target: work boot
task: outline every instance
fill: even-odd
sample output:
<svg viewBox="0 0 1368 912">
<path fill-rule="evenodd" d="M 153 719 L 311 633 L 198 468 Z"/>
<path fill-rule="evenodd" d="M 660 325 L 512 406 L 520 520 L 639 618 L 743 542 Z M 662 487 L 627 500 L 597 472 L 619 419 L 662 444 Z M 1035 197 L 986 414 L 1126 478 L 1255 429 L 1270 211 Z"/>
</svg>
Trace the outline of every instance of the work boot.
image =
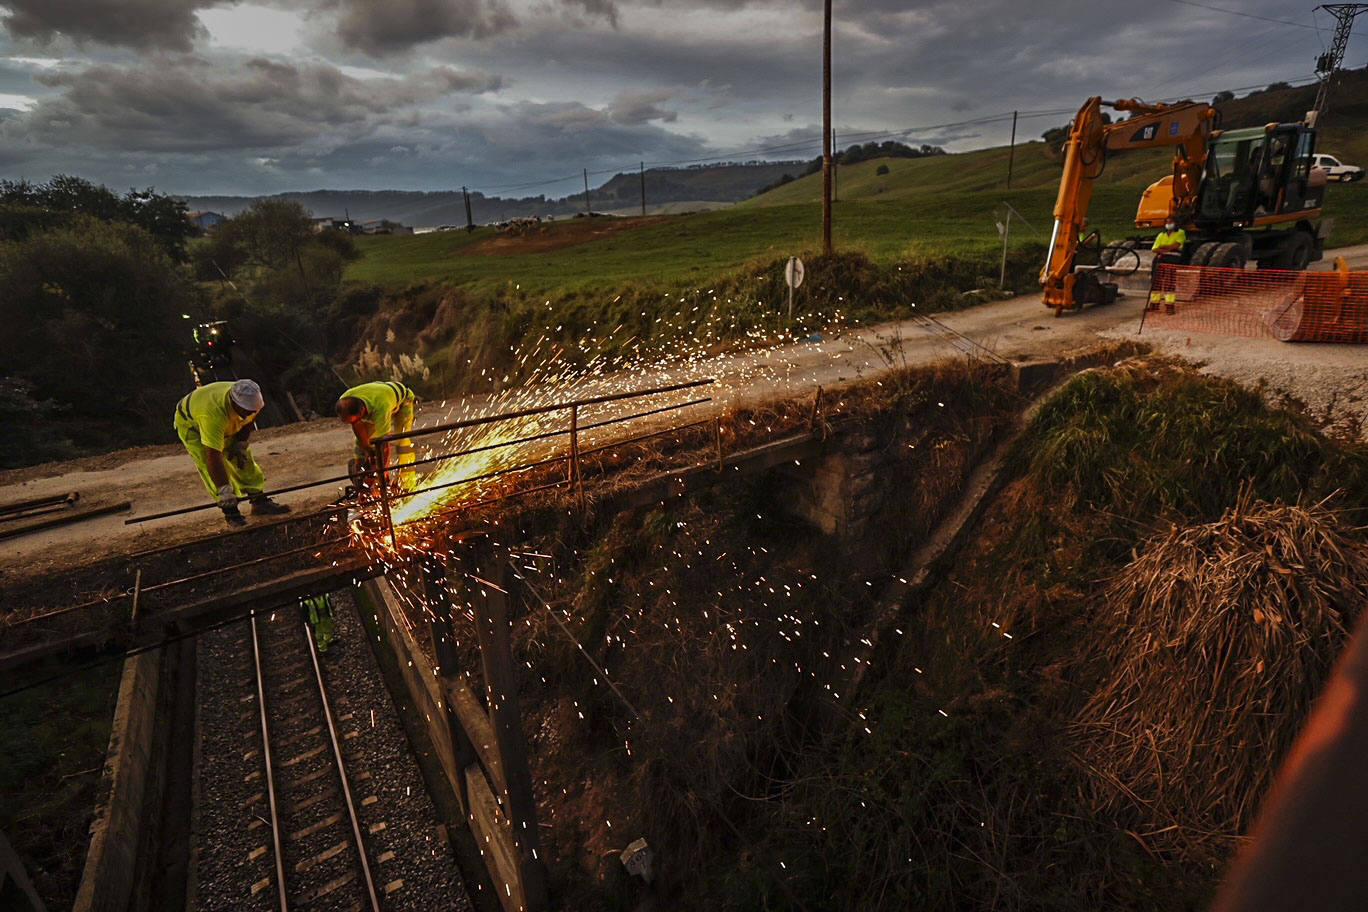
<svg viewBox="0 0 1368 912">
<path fill-rule="evenodd" d="M 274 501 L 268 496 L 264 494 L 253 494 L 248 497 L 251 504 L 251 511 L 253 515 L 282 515 L 290 512 L 290 507 Z"/>
<path fill-rule="evenodd" d="M 226 521 L 230 526 L 245 526 L 248 520 L 242 514 L 236 505 L 229 507 L 221 507 Z"/>
</svg>

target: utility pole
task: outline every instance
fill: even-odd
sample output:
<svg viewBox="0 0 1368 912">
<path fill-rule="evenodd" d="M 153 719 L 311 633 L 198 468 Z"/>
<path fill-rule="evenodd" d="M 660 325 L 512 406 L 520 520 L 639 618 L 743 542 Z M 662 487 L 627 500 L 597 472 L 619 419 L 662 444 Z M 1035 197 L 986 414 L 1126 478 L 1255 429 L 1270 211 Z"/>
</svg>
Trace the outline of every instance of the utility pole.
<svg viewBox="0 0 1368 912">
<path fill-rule="evenodd" d="M 1015 139 L 1017 124 L 1018 112 L 1014 109 L 1009 150 L 1009 158 L 1006 185 L 1009 190 L 1011 186 L 1014 158 Z"/>
<path fill-rule="evenodd" d="M 831 218 L 832 188 L 832 154 L 831 143 L 832 137 L 831 114 L 831 42 L 832 0 L 824 0 L 823 82 L 823 196 L 822 219 L 823 253 L 829 255 L 833 251 Z"/>
<path fill-rule="evenodd" d="M 839 154 L 839 147 L 835 131 L 833 127 L 831 139 L 832 155 L 832 197 L 833 203 L 839 200 L 839 162 L 837 157 Z"/>
<path fill-rule="evenodd" d="M 1324 10 L 1337 19 L 1337 25 L 1330 50 L 1318 58 L 1316 70 L 1321 79 L 1315 102 L 1310 117 L 1316 124 L 1328 109 L 1328 97 L 1334 77 L 1342 62 L 1348 43 L 1353 21 L 1359 15 L 1368 11 L 1368 3 L 1347 3 L 1345 4 L 1324 4 L 1316 8 Z"/>
<path fill-rule="evenodd" d="M 587 167 L 584 171 L 584 190 L 586 213 L 586 217 L 592 214 L 592 210 L 590 204 L 589 189 L 587 181 Z"/>
<path fill-rule="evenodd" d="M 469 194 L 467 189 L 464 185 L 462 188 L 465 211 L 467 218 L 467 231 L 472 232 L 476 229 L 473 220 Z"/>
<path fill-rule="evenodd" d="M 641 207 L 641 213 L 643 217 L 646 216 L 646 189 L 644 177 L 644 161 L 639 163 L 640 173 Z"/>
</svg>

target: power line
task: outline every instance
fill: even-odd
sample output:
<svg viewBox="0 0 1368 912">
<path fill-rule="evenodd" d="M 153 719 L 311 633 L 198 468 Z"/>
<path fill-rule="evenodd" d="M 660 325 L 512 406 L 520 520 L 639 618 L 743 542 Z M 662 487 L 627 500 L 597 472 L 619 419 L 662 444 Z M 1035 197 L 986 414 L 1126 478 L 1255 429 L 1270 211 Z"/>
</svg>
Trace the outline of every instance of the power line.
<svg viewBox="0 0 1368 912">
<path fill-rule="evenodd" d="M 1192 0 L 1169 0 L 1174 3 L 1247 18 L 1306 29 L 1318 30 L 1314 24 L 1310 25 L 1293 21 L 1264 16 L 1210 5 Z"/>
<path fill-rule="evenodd" d="M 732 162 L 755 157 L 810 152 L 821 144 L 821 130 L 814 130 L 809 137 L 794 138 L 786 142 L 723 152 L 703 157 L 643 162 L 653 168 L 662 168 Z M 959 127 L 982 126 L 994 123 L 1004 123 L 1012 119 L 1013 112 L 1007 111 L 964 120 L 880 130 L 843 132 L 842 137 L 854 143 L 905 137 L 917 133 L 927 133 Z M 482 194 L 530 189 L 568 182 L 582 175 L 570 174 L 561 177 L 481 188 Z M 1201 91 L 1189 91 L 1182 94 L 1156 99 L 1160 103 L 1210 96 L 1222 91 L 1245 92 L 1263 89 L 1271 82 Z M 1025 110 L 1017 112 L 1020 120 L 1060 117 L 1077 113 L 1075 108 Z M 1303 74 L 1282 80 L 1292 87 L 1315 83 L 1318 78 L 1313 74 Z M 616 167 L 596 169 L 589 172 L 592 176 L 616 175 L 630 170 L 628 164 Z M 1288 21 L 1250 16 L 1285 25 L 1299 25 Z M 1191 0 L 1169 0 L 1173 2 L 1206 7 Z M 1235 12 L 1214 7 L 1209 7 L 1216 11 Z M 1301 26 L 1310 29 L 1314 26 Z"/>
</svg>

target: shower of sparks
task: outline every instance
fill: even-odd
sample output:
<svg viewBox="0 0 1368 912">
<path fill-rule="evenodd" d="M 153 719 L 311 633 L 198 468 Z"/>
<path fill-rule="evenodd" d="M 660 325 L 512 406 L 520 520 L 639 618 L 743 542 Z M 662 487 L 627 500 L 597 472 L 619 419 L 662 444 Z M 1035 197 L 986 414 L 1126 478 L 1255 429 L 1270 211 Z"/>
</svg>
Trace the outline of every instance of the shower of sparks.
<svg viewBox="0 0 1368 912">
<path fill-rule="evenodd" d="M 786 384 L 816 385 L 816 379 L 802 376 L 782 354 L 783 346 L 802 345 L 822 353 L 824 338 L 808 330 L 740 329 L 736 323 L 737 302 L 708 290 L 679 296 L 676 313 L 657 320 L 649 342 L 627 334 L 623 323 L 601 335 L 587 334 L 569 346 L 545 334 L 523 351 L 512 351 L 514 368 L 501 376 L 485 368 L 479 378 L 493 390 L 488 396 L 471 396 L 427 422 L 429 426 L 457 423 L 581 400 L 718 377 L 717 384 L 654 397 L 593 404 L 579 408 L 578 447 L 584 451 L 640 434 L 699 419 L 697 407 L 625 421 L 625 415 L 684 403 L 691 397 L 711 396 L 714 408 L 724 408 L 743 391 L 760 381 L 780 390 Z M 377 556 L 390 547 L 389 523 L 399 550 L 424 550 L 422 521 L 498 495 L 516 483 L 517 468 L 568 455 L 570 447 L 570 410 L 566 408 L 467 426 L 443 434 L 417 437 L 419 461 L 414 480 L 407 494 L 394 490 L 388 523 L 379 504 L 370 503 L 350 523 L 359 543 Z M 808 318 L 827 330 L 844 324 L 843 313 Z M 392 471 L 386 483 L 394 485 L 398 478 Z"/>
<path fill-rule="evenodd" d="M 535 663 L 543 636 L 565 635 L 584 658 L 583 673 L 603 699 L 628 708 L 616 749 L 636 758 L 656 713 L 706 710 L 739 731 L 776 724 L 774 709 L 729 680 L 697 681 L 686 692 L 628 693 L 621 680 L 632 648 L 697 648 L 699 635 L 735 655 L 768 667 L 767 673 L 808 680 L 865 735 L 873 736 L 877 721 L 840 692 L 869 669 L 875 644 L 854 631 L 843 636 L 830 607 L 845 580 L 822 580 L 817 574 L 779 565 L 763 545 L 732 542 L 729 550 L 689 523 L 676 521 L 670 543 L 658 545 L 651 557 L 656 566 L 630 575 L 635 589 L 625 588 L 626 574 L 611 561 L 599 570 L 575 567 L 584 557 L 516 548 L 499 556 L 535 596 L 535 606 L 515 622 L 533 636 L 520 657 L 523 673 L 549 687 L 547 676 Z M 820 320 L 825 332 L 740 330 L 718 313 L 737 311 L 736 302 L 720 300 L 710 291 L 680 296 L 677 313 L 656 323 L 653 346 L 628 334 L 622 325 L 567 345 L 547 334 L 513 357 L 508 374 L 481 373 L 489 393 L 423 416 L 430 427 L 712 378 L 709 386 L 579 407 L 577 444 L 581 451 L 614 444 L 637 435 L 675 427 L 734 407 L 739 401 L 809 391 L 823 381 L 813 369 L 795 368 L 794 345 L 858 377 L 862 367 L 851 343 L 832 339 L 831 328 L 845 322 L 839 313 Z M 391 498 L 388 521 L 380 504 L 367 502 L 350 521 L 356 542 L 387 569 L 392 585 L 381 584 L 398 602 L 393 619 L 415 635 L 414 624 L 430 620 L 438 647 L 469 656 L 476 643 L 460 641 L 474 630 L 483 580 L 455 572 L 442 593 L 431 593 L 420 568 L 423 557 L 445 561 L 460 551 L 435 524 L 441 517 L 516 490 L 521 468 L 568 456 L 570 449 L 570 410 L 566 408 L 481 423 L 416 439 L 419 463 L 412 486 Z M 563 594 L 600 576 L 615 592 L 621 608 L 597 640 L 582 640 L 589 621 Z M 460 668 L 432 667 L 434 675 L 451 675 L 483 694 L 479 663 Z M 613 424 L 609 421 L 706 396 L 713 401 Z M 711 581 L 705 589 L 684 592 L 694 571 Z M 880 339 L 884 362 L 867 367 L 894 367 L 887 340 Z M 577 720 L 592 708 L 570 699 Z M 1009 642 L 1012 634 L 994 621 L 994 632 Z M 537 627 L 546 612 L 555 626 Z"/>
</svg>

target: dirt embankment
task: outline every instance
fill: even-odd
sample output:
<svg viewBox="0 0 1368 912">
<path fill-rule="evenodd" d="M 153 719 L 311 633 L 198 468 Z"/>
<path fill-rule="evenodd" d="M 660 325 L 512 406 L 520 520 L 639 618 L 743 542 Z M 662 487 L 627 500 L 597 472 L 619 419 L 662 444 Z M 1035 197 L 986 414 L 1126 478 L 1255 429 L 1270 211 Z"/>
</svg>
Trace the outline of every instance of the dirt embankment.
<svg viewBox="0 0 1368 912">
<path fill-rule="evenodd" d="M 1267 398 L 1303 402 L 1309 411 L 1348 436 L 1360 435 L 1368 424 L 1368 371 L 1363 370 L 1363 347 L 1337 344 L 1290 344 L 1269 340 L 1201 335 L 1139 328 L 1144 296 L 1132 292 L 1110 307 L 1097 307 L 1055 318 L 1035 297 L 1021 296 L 935 316 L 939 322 L 1000 357 L 1022 363 L 1059 359 L 1102 342 L 1134 341 L 1194 363 L 1205 373 L 1264 388 Z M 895 368 L 963 357 L 963 344 L 931 332 L 919 321 L 884 324 L 776 348 L 697 359 L 690 367 L 691 376 L 718 378 L 715 408 L 726 409 L 787 396 L 811 396 L 818 386 L 829 389 L 864 378 L 875 378 Z M 188 458 L 175 443 L 0 473 L 0 502 L 79 491 L 85 503 L 133 501 L 132 517 L 203 504 L 206 498 Z M 221 532 L 221 520 L 207 512 L 131 526 L 124 525 L 125 516 L 111 516 L 5 541 L 0 554 L 0 574 L 19 575 L 113 556 Z M 272 488 L 300 484 L 341 472 L 350 453 L 350 435 L 337 421 L 321 420 L 262 430 L 253 446 Z M 431 425 L 484 410 L 486 394 L 467 399 L 422 404 L 418 425 Z M 298 510 L 320 507 L 337 494 L 333 488 L 284 495 L 283 500 Z M 1346 255 L 1352 268 L 1368 268 L 1368 246 L 1327 252 L 1326 266 L 1335 255 Z M 642 371 L 631 382 L 644 388 L 664 375 Z"/>
</svg>

